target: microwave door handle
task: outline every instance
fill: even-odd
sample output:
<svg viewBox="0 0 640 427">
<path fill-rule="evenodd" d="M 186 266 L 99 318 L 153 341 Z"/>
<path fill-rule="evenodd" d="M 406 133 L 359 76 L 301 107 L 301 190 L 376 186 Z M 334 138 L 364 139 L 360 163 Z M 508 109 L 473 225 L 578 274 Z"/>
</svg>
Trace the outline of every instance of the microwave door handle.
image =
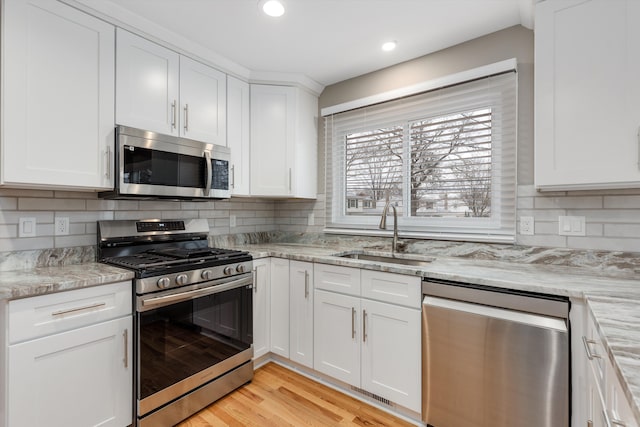
<svg viewBox="0 0 640 427">
<path fill-rule="evenodd" d="M 205 174 L 206 172 L 205 181 L 204 196 L 209 196 L 212 182 L 212 174 L 213 172 L 212 167 L 211 156 L 209 152 L 205 150 L 204 154 L 205 162 Z"/>
</svg>

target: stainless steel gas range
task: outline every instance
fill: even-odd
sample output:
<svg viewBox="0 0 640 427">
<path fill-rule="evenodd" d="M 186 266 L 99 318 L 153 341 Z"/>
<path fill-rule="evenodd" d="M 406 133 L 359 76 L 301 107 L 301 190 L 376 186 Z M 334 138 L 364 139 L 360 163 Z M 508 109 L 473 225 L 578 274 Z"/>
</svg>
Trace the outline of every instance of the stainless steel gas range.
<svg viewBox="0 0 640 427">
<path fill-rule="evenodd" d="M 172 426 L 253 378 L 252 315 L 252 257 L 247 252 L 212 248 L 208 247 L 207 239 L 209 228 L 206 219 L 166 220 L 147 220 L 98 221 L 98 257 L 101 262 L 133 270 L 135 274 L 133 295 L 135 311 L 134 326 L 134 391 L 135 425 L 143 427 Z"/>
</svg>

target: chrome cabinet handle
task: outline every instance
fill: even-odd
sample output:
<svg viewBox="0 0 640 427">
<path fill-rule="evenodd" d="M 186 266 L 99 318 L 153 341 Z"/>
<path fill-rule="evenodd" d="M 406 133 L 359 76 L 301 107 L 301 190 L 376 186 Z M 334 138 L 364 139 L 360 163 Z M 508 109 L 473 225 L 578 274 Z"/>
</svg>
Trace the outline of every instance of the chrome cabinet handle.
<svg viewBox="0 0 640 427">
<path fill-rule="evenodd" d="M 584 345 L 587 356 L 589 360 L 593 360 L 595 358 L 603 358 L 599 354 L 591 352 L 590 344 L 596 344 L 596 341 L 591 339 L 587 339 L 586 336 L 582 336 L 582 340 Z"/>
<path fill-rule="evenodd" d="M 253 277 L 252 275 L 254 293 L 257 293 L 257 267 L 254 267 L 252 271 Z"/>
<path fill-rule="evenodd" d="M 188 104 L 185 104 L 184 111 L 184 130 L 187 131 L 189 126 L 188 123 L 189 113 Z"/>
<path fill-rule="evenodd" d="M 176 104 L 176 100 L 174 100 L 171 104 L 171 128 L 174 129 L 176 128 Z"/>
<path fill-rule="evenodd" d="M 355 325 L 355 319 L 356 311 L 354 307 L 352 307 L 352 339 L 355 339 L 356 330 Z"/>
<path fill-rule="evenodd" d="M 71 313 L 88 310 L 95 309 L 100 307 L 107 306 L 106 305 L 105 301 L 101 303 L 97 303 L 85 306 L 68 309 L 57 311 L 51 313 L 51 316 L 59 316 Z"/>
<path fill-rule="evenodd" d="M 235 165 L 232 165 L 231 168 L 231 188 L 235 188 Z"/>
<path fill-rule="evenodd" d="M 365 309 L 363 309 L 363 342 L 366 342 L 367 337 L 366 326 L 366 320 L 367 314 Z"/>
<path fill-rule="evenodd" d="M 106 154 L 106 168 L 105 175 L 106 179 L 110 181 L 111 179 L 111 147 L 107 145 Z"/>
<path fill-rule="evenodd" d="M 124 358 L 123 360 L 124 364 L 124 368 L 128 368 L 128 329 L 125 329 L 123 333 L 124 345 Z"/>
<path fill-rule="evenodd" d="M 307 270 L 304 271 L 305 277 L 305 299 L 308 299 L 309 295 L 309 274 Z"/>
</svg>

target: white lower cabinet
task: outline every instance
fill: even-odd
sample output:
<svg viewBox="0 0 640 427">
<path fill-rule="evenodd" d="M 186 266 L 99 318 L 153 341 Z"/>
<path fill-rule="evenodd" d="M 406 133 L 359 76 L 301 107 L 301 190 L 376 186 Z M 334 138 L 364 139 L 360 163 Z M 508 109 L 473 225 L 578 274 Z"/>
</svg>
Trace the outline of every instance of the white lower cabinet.
<svg viewBox="0 0 640 427">
<path fill-rule="evenodd" d="M 289 275 L 290 297 L 290 335 L 289 339 L 290 351 L 290 359 L 295 362 L 299 363 L 310 368 L 313 368 L 313 335 L 314 337 L 313 322 L 313 263 L 297 261 L 290 261 Z"/>
<path fill-rule="evenodd" d="M 314 369 L 327 375 L 351 385 L 360 387 L 360 342 L 361 330 L 358 322 L 360 311 L 360 298 L 317 289 L 314 290 Z"/>
<path fill-rule="evenodd" d="M 46 426 L 50 427 L 129 426 L 132 420 L 132 339 L 131 282 L 124 282 L 12 301 L 9 302 L 8 318 L 9 328 L 7 354 L 6 426 L 17 427 Z"/>
<path fill-rule="evenodd" d="M 583 332 L 583 348 L 576 351 L 576 361 L 573 368 L 580 367 L 585 370 L 585 382 L 584 389 L 578 391 L 585 401 L 581 406 L 585 412 L 585 416 L 577 415 L 579 420 L 586 419 L 587 427 L 612 427 L 616 426 L 633 427 L 639 427 L 637 423 L 619 379 L 601 339 L 597 326 L 596 321 L 587 307 Z M 581 425 L 574 422 L 573 426 Z M 578 387 L 574 383 L 574 389 Z"/>
<path fill-rule="evenodd" d="M 379 396 L 418 413 L 421 409 L 421 375 L 420 296 L 407 307 L 352 295 L 345 295 L 324 289 L 336 289 L 336 278 L 341 276 L 348 280 L 352 279 L 358 269 L 352 269 L 354 274 L 346 274 L 345 268 L 315 263 L 314 320 L 314 369 L 339 380 Z M 403 288 L 412 294 L 420 288 L 420 278 L 388 273 L 362 271 L 362 289 L 369 287 L 367 275 L 375 282 L 405 283 L 405 286 L 397 286 L 394 293 L 398 298 L 402 292 L 395 292 Z M 345 289 L 361 288 L 345 285 Z M 323 278 L 330 278 L 329 283 L 324 283 Z"/>
<path fill-rule="evenodd" d="M 253 336 L 254 360 L 269 353 L 270 349 L 270 269 L 271 262 L 269 258 L 253 259 L 254 282 L 253 287 Z"/>
<path fill-rule="evenodd" d="M 270 352 L 289 359 L 290 351 L 289 341 L 290 335 L 289 329 L 290 325 L 290 309 L 289 300 L 290 296 L 289 283 L 289 259 L 271 258 L 270 287 L 270 308 L 271 312 L 270 321 Z"/>
</svg>

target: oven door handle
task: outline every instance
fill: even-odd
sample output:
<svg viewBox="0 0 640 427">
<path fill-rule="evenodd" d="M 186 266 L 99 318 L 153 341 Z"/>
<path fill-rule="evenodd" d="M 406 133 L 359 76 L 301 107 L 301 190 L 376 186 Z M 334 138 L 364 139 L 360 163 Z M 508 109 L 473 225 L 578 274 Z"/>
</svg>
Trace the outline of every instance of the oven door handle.
<svg viewBox="0 0 640 427">
<path fill-rule="evenodd" d="M 250 276 L 224 283 L 194 290 L 164 296 L 154 297 L 140 301 L 141 303 L 141 309 L 138 311 L 144 311 L 174 303 L 186 301 L 213 294 L 235 289 L 249 285 L 253 282 L 251 274 Z"/>
</svg>

